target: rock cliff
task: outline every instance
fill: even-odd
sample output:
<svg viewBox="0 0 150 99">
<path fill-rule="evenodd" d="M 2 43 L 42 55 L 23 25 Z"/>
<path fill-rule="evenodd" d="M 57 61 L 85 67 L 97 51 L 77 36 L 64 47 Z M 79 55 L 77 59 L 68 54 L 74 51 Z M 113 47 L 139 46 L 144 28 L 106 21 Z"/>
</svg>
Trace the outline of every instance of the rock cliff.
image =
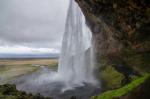
<svg viewBox="0 0 150 99">
<path fill-rule="evenodd" d="M 148 0 L 76 0 L 83 12 L 86 18 L 87 24 L 90 28 L 93 34 L 93 38 L 96 50 L 96 52 L 98 64 L 97 64 L 99 69 L 102 81 L 102 85 L 104 90 L 112 89 L 120 87 L 130 82 L 133 78 L 133 76 L 139 76 L 145 73 L 149 73 L 150 71 L 150 1 Z M 108 73 L 109 71 L 110 75 Z"/>
</svg>

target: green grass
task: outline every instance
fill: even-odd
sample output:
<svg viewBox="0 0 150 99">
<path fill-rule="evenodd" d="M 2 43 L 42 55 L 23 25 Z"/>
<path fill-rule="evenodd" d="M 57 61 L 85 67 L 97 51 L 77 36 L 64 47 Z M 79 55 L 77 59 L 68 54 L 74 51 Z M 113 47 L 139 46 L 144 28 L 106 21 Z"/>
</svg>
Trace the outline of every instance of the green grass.
<svg viewBox="0 0 150 99">
<path fill-rule="evenodd" d="M 150 77 L 150 75 L 148 74 L 143 75 L 145 76 L 140 77 L 133 81 L 129 84 L 121 88 L 115 90 L 109 91 L 106 92 L 101 94 L 102 95 L 97 96 L 93 96 L 92 99 L 114 99 L 114 98 L 122 96 L 128 93 L 133 90 L 141 84 L 147 79 Z"/>
</svg>

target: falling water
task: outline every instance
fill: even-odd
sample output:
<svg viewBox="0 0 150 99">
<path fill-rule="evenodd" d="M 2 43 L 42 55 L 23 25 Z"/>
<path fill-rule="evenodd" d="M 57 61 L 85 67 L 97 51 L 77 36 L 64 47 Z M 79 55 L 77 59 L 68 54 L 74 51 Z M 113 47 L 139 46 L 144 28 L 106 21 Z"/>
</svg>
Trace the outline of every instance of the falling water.
<svg viewBox="0 0 150 99">
<path fill-rule="evenodd" d="M 26 75 L 22 77 L 16 79 L 13 83 L 15 83 L 16 84 L 18 89 L 27 91 L 28 92 L 36 93 L 40 93 L 45 96 L 52 96 L 56 98 L 57 99 L 70 99 L 68 98 L 73 95 L 77 96 L 81 96 L 78 98 L 84 97 L 81 99 L 87 99 L 94 93 L 95 95 L 95 90 L 97 93 L 97 89 L 99 90 L 98 86 L 94 86 L 98 84 L 96 79 L 95 78 L 93 73 L 94 71 L 94 57 L 92 43 L 92 34 L 88 27 L 87 27 L 85 22 L 85 18 L 82 12 L 74 0 L 70 0 L 70 6 L 69 4 L 68 14 L 66 22 L 66 26 L 63 40 L 62 45 L 62 49 L 60 58 L 59 63 L 58 70 L 57 72 L 49 70 L 49 69 L 43 66 L 42 66 L 40 70 L 30 75 Z M 76 89 L 74 90 L 70 90 L 69 97 L 68 94 L 67 93 L 69 89 Z"/>
<path fill-rule="evenodd" d="M 85 18 L 82 12 L 74 0 L 70 0 L 70 2 L 67 19 L 66 22 L 66 26 L 64 35 L 63 40 L 61 53 L 58 70 L 58 74 L 64 76 L 64 81 L 70 84 L 75 84 L 79 85 L 85 83 L 89 83 L 96 84 L 96 81 L 93 75 L 94 67 L 94 57 L 92 43 L 92 36 L 91 32 L 87 26 L 85 22 Z"/>
</svg>

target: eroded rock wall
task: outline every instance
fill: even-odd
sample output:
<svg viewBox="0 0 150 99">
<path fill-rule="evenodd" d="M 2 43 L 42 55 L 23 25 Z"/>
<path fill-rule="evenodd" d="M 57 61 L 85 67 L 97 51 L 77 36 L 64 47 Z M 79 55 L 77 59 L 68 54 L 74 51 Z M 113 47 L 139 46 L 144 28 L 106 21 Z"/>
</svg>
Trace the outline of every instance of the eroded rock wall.
<svg viewBox="0 0 150 99">
<path fill-rule="evenodd" d="M 85 16 L 87 21 L 87 25 L 89 26 L 93 34 L 93 38 L 95 42 L 96 53 L 98 62 L 102 65 L 100 67 L 106 67 L 111 65 L 114 68 L 119 72 L 123 73 L 126 79 L 127 79 L 130 74 L 138 74 L 137 72 L 141 73 L 150 72 L 150 19 L 150 1 L 148 0 L 76 0 L 77 4 L 78 3 L 82 10 Z"/>
</svg>

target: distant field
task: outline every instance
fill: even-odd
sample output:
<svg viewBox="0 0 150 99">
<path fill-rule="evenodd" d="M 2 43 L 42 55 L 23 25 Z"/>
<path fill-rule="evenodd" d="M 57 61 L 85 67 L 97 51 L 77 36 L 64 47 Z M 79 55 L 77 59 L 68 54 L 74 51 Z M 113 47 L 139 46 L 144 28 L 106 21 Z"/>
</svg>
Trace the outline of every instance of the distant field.
<svg viewBox="0 0 150 99">
<path fill-rule="evenodd" d="M 43 66 L 43 65 L 48 67 L 50 68 L 57 67 L 58 61 L 57 59 L 16 59 L 10 60 L 10 59 L 8 60 L 0 60 L 0 84 L 8 82 L 12 80 L 12 79 L 25 74 L 33 72 L 39 69 L 39 66 Z"/>
<path fill-rule="evenodd" d="M 21 65 L 30 64 L 37 65 L 35 64 L 42 65 L 47 65 L 56 64 L 58 60 L 56 59 L 11 59 L 13 60 L 10 59 L 8 60 L 0 60 L 0 65 Z"/>
</svg>

